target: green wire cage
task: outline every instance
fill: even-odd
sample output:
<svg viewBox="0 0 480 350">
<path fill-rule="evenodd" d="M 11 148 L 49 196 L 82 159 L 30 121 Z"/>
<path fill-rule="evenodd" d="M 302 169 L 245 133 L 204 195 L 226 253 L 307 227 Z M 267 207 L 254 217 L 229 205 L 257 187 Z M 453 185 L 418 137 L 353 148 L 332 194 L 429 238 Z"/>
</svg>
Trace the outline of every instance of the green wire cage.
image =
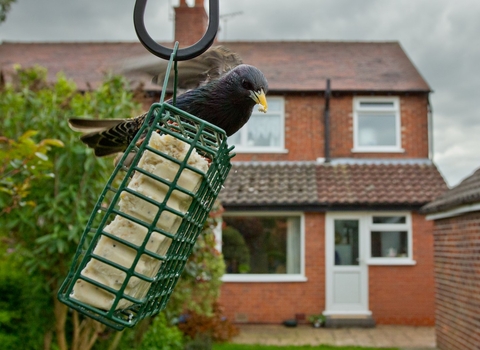
<svg viewBox="0 0 480 350">
<path fill-rule="evenodd" d="M 94 208 L 80 241 L 69 272 L 58 293 L 59 300 L 81 313 L 118 330 L 133 326 L 146 317 L 152 316 L 164 309 L 182 272 L 199 234 L 231 168 L 230 159 L 234 156 L 227 144 L 227 136 L 223 130 L 164 102 L 167 82 L 178 45 L 177 43 L 169 61 L 160 102 L 152 105 L 144 124 L 133 140 L 116 166 Z M 180 156 L 154 146 L 159 137 L 168 138 L 182 150 Z M 159 167 L 163 166 L 171 176 L 167 176 L 145 160 L 142 156 L 148 157 Z M 177 72 L 175 63 L 173 104 L 175 104 Z M 204 167 L 196 167 L 191 159 L 203 160 Z M 137 204 L 137 210 L 132 211 L 128 203 Z M 135 187 L 134 183 L 142 183 L 145 190 Z"/>
</svg>

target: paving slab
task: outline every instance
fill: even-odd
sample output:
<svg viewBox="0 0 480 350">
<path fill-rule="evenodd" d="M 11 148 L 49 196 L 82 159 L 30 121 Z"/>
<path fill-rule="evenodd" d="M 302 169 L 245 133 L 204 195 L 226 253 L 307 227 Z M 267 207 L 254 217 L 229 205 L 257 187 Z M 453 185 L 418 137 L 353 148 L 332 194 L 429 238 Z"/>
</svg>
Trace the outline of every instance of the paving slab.
<svg viewBox="0 0 480 350">
<path fill-rule="evenodd" d="M 434 350 L 436 345 L 435 335 L 435 331 L 434 327 L 421 327 L 386 325 L 378 325 L 373 328 L 314 328 L 308 325 L 300 325 L 296 327 L 286 327 L 282 325 L 240 325 L 240 334 L 233 339 L 233 343 L 246 344 L 283 345 L 344 345 L 372 347 L 396 347 L 407 350 Z"/>
</svg>

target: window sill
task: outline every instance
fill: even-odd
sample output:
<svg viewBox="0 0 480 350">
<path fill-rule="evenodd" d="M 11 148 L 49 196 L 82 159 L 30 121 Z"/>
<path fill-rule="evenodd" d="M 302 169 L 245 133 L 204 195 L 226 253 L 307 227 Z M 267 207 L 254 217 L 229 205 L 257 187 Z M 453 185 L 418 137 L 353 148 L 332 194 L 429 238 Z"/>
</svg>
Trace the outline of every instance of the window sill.
<svg viewBox="0 0 480 350">
<path fill-rule="evenodd" d="M 381 147 L 377 148 L 355 148 L 351 149 L 352 154 L 353 153 L 405 153 L 405 150 L 402 148 L 384 148 Z"/>
<path fill-rule="evenodd" d="M 258 282 L 262 283 L 277 282 L 305 282 L 308 280 L 305 276 L 297 274 L 287 275 L 289 274 L 230 274 L 226 274 L 221 277 L 222 282 Z"/>
<path fill-rule="evenodd" d="M 411 266 L 416 265 L 416 261 L 406 258 L 377 258 L 375 259 L 369 259 L 366 261 L 367 265 L 394 265 L 398 266 L 400 265 Z"/>
<path fill-rule="evenodd" d="M 284 154 L 288 153 L 288 149 L 280 148 L 247 148 L 235 147 L 233 150 L 234 153 L 256 153 L 277 154 Z"/>
</svg>

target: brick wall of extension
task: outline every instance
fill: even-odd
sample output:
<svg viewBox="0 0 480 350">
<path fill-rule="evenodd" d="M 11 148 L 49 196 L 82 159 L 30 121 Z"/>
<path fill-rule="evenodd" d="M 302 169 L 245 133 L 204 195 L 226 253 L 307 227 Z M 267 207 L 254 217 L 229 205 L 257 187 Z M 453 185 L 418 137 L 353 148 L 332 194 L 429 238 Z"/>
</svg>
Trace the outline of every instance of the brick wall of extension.
<svg viewBox="0 0 480 350">
<path fill-rule="evenodd" d="M 471 350 L 478 349 L 480 342 L 480 251 L 480 212 L 477 211 L 456 217 L 445 219 L 436 220 L 434 230 L 435 269 L 436 291 L 436 328 L 437 346 L 443 350 Z"/>
<path fill-rule="evenodd" d="M 227 282 L 222 285 L 220 303 L 225 306 L 226 316 L 232 321 L 254 323 L 278 323 L 282 320 L 290 319 L 302 314 L 306 316 L 323 312 L 325 307 L 325 215 L 321 213 L 305 213 L 305 273 L 308 280 L 304 282 L 251 283 L 247 282 L 241 283 Z M 413 230 L 414 258 L 416 265 L 412 266 L 369 266 L 369 307 L 377 324 L 393 324 L 423 326 L 434 326 L 434 292 L 432 234 L 433 222 L 427 222 L 422 215 L 412 213 Z"/>
<path fill-rule="evenodd" d="M 333 96 L 330 103 L 331 127 L 330 153 L 332 158 L 339 158 L 343 157 L 350 158 L 428 158 L 428 102 L 426 94 L 412 94 L 400 96 L 401 132 L 401 145 L 405 152 L 397 153 L 352 153 L 353 143 L 353 94 Z M 313 161 L 325 157 L 324 126 L 324 108 L 325 102 L 323 94 L 289 94 L 285 96 L 285 143 L 286 153 L 239 153 L 232 161 Z"/>
<path fill-rule="evenodd" d="M 416 213 L 412 213 L 413 247 L 413 258 L 417 264 L 410 266 L 369 266 L 369 304 L 375 320 L 378 324 L 397 324 L 421 326 L 433 326 L 435 322 L 435 298 L 433 265 L 434 265 L 432 229 L 433 231 L 433 223 L 425 220 L 424 216 Z"/>
</svg>

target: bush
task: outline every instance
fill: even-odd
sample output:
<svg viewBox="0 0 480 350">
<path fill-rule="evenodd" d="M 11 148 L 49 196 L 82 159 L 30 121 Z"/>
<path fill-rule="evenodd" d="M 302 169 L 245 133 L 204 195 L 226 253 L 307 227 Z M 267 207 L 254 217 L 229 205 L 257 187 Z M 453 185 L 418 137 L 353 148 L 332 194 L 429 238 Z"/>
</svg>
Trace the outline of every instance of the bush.
<svg viewBox="0 0 480 350">
<path fill-rule="evenodd" d="M 213 308 L 213 316 L 204 315 L 194 312 L 190 312 L 185 316 L 183 322 L 178 323 L 178 328 L 187 336 L 192 339 L 197 339 L 206 336 L 210 336 L 213 341 L 218 342 L 224 342 L 229 340 L 239 333 L 238 328 L 226 319 L 223 315 L 223 311 L 219 304 L 215 301 Z"/>
<path fill-rule="evenodd" d="M 184 341 L 182 333 L 177 327 L 168 325 L 166 317 L 164 313 L 159 313 L 154 319 L 144 336 L 138 350 L 183 350 Z"/>
<path fill-rule="evenodd" d="M 39 276 L 32 276 L 24 272 L 20 264 L 13 262 L 10 258 L 0 254 L 0 338 L 1 349 L 8 350 L 24 349 L 27 350 L 34 350 L 42 348 L 43 344 L 43 336 L 46 329 L 46 324 L 40 320 L 50 319 L 53 315 L 48 314 L 46 305 L 48 304 L 48 294 L 41 290 L 42 283 Z"/>
</svg>

